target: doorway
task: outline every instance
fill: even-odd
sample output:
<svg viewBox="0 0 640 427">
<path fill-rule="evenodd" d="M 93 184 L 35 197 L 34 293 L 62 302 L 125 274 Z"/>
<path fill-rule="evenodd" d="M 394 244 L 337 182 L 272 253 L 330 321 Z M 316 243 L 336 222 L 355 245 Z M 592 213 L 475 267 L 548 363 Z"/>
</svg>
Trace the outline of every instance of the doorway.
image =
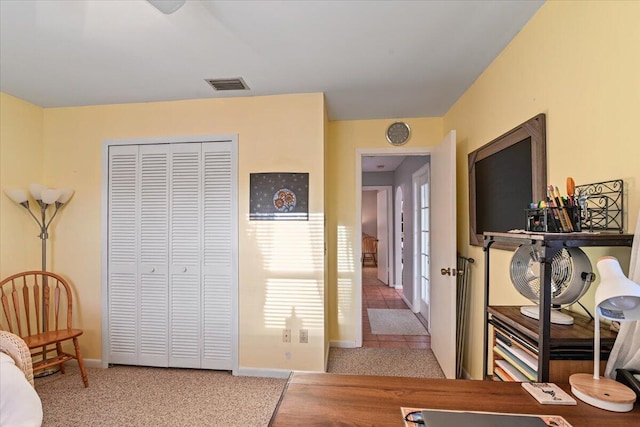
<svg viewBox="0 0 640 427">
<path fill-rule="evenodd" d="M 383 188 L 383 184 L 391 189 L 386 194 L 390 199 L 386 203 L 390 213 L 385 216 L 391 220 L 387 223 L 388 237 L 381 242 L 388 244 L 389 266 L 389 280 L 385 281 L 383 277 L 376 278 L 366 266 L 360 273 L 360 301 L 363 308 L 361 321 L 364 345 L 370 344 L 372 339 L 375 345 L 376 336 L 372 338 L 367 310 L 373 309 L 402 311 L 414 318 L 425 335 L 411 335 L 409 330 L 406 334 L 395 332 L 386 338 L 396 341 L 390 346 L 399 347 L 406 346 L 410 348 L 429 348 L 429 336 L 423 325 L 416 316 L 419 305 L 416 305 L 413 296 L 414 289 L 413 266 L 413 219 L 416 215 L 412 211 L 414 204 L 412 198 L 412 174 L 425 166 L 429 160 L 426 149 L 402 150 L 394 149 L 390 152 L 361 153 L 360 159 L 360 182 L 361 196 L 360 211 L 364 217 L 358 217 L 357 221 L 361 228 L 358 232 L 363 233 L 372 228 L 366 224 L 365 214 L 362 210 L 367 199 L 371 200 L 371 195 L 366 196 L 367 190 Z M 383 289 L 374 285 L 386 284 L 390 289 Z M 378 346 L 389 346 L 381 341 Z M 379 198 L 383 199 L 382 192 L 378 192 Z"/>
<path fill-rule="evenodd" d="M 361 215 L 362 234 L 363 238 L 366 236 L 375 238 L 377 245 L 377 249 L 374 266 L 376 271 L 376 275 L 378 280 L 388 286 L 394 286 L 393 263 L 393 213 L 392 209 L 393 191 L 393 186 L 362 186 L 362 202 Z"/>
<path fill-rule="evenodd" d="M 431 347 L 447 378 L 455 378 L 456 298 L 455 276 L 444 274 L 456 266 L 456 175 L 456 131 L 450 131 L 437 146 L 420 148 L 399 147 L 382 149 L 356 149 L 356 184 L 355 189 L 356 209 L 355 234 L 361 236 L 361 198 L 362 186 L 365 179 L 363 166 L 371 159 L 404 157 L 400 163 L 417 160 L 419 156 L 428 157 L 428 162 L 423 160 L 421 164 L 402 178 L 399 172 L 392 174 L 393 186 L 397 187 L 403 178 L 408 184 L 403 185 L 402 216 L 402 298 L 414 314 L 420 311 L 420 298 L 415 298 L 420 285 L 416 272 L 416 255 L 421 247 L 413 228 L 415 224 L 414 217 L 421 217 L 422 213 L 415 210 L 416 198 L 413 193 L 413 174 L 429 162 L 429 197 L 435 201 L 429 204 L 428 221 L 435 223 L 438 227 L 429 227 L 429 245 L 439 249 L 428 253 L 429 285 L 430 300 L 429 315 L 433 320 L 430 325 L 431 333 Z M 355 299 L 356 305 L 363 308 L 362 270 L 356 265 L 355 276 L 356 282 Z M 361 311 L 360 316 L 356 316 L 355 323 L 356 347 L 362 346 L 363 330 L 363 316 Z M 355 253 L 361 254 L 361 240 L 355 239 Z"/>
</svg>

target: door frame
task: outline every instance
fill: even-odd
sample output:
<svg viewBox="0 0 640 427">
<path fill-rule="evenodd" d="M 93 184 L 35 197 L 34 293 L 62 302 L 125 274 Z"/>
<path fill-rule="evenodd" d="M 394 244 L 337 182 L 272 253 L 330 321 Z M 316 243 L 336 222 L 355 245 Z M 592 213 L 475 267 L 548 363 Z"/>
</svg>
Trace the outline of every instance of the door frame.
<svg viewBox="0 0 640 427">
<path fill-rule="evenodd" d="M 108 269 L 108 235 L 109 165 L 109 148 L 113 146 L 134 145 L 221 142 L 231 142 L 232 161 L 237 172 L 239 163 L 238 148 L 238 134 L 218 134 L 216 135 L 201 135 L 111 139 L 102 141 L 101 164 L 101 311 L 101 339 L 102 351 L 100 363 L 102 368 L 108 368 L 110 351 L 109 338 Z M 238 203 L 233 206 L 234 229 L 232 236 L 232 270 L 233 274 L 232 281 L 232 302 L 233 306 L 232 331 L 232 373 L 236 375 L 239 368 L 239 339 L 238 335 L 239 301 L 239 278 L 238 261 L 239 257 L 238 240 Z M 236 175 L 231 185 L 238 189 L 238 176 Z"/>
<path fill-rule="evenodd" d="M 386 195 L 387 203 L 387 255 L 388 281 L 388 286 L 392 287 L 396 284 L 393 283 L 395 276 L 393 261 L 394 257 L 393 244 L 393 222 L 392 202 L 393 186 L 363 186 L 361 191 L 384 191 Z"/>
<path fill-rule="evenodd" d="M 412 174 L 412 190 L 413 206 L 414 210 L 413 215 L 413 242 L 414 246 L 413 251 L 414 259 L 413 264 L 414 268 L 413 277 L 414 287 L 413 287 L 412 310 L 415 313 L 422 313 L 422 296 L 421 298 L 422 289 L 421 276 L 422 278 L 421 263 L 422 233 L 422 219 L 420 201 L 420 192 L 418 179 L 426 174 L 428 183 L 430 183 L 430 174 L 431 158 L 429 162 Z M 430 333 L 431 324 L 429 316 L 427 318 L 428 332 Z M 429 199 L 429 204 L 432 202 Z"/>
<path fill-rule="evenodd" d="M 355 281 L 354 286 L 356 287 L 355 298 L 356 315 L 355 324 L 356 329 L 355 334 L 355 347 L 362 347 L 362 282 L 362 269 L 359 255 L 362 253 L 362 241 L 361 237 L 362 233 L 361 219 L 362 199 L 362 157 L 369 156 L 423 156 L 428 155 L 432 152 L 432 147 L 389 147 L 385 148 L 360 148 L 356 149 L 355 163 L 355 223 L 353 240 L 354 246 L 353 268 L 355 273 Z"/>
<path fill-rule="evenodd" d="M 395 188 L 394 201 L 394 275 L 395 273 L 394 281 L 395 289 L 403 289 L 402 275 L 403 267 L 403 221 L 403 216 L 404 210 L 403 205 L 405 196 L 401 186 Z"/>
</svg>

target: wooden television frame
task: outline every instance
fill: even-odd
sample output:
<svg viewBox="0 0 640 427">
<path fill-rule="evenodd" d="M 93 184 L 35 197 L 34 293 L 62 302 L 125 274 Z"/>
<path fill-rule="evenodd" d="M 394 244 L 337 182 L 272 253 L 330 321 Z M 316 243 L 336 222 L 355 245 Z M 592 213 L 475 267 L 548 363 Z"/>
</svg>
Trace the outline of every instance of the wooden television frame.
<svg viewBox="0 0 640 427">
<path fill-rule="evenodd" d="M 531 180 L 532 184 L 530 201 L 532 202 L 546 199 L 546 178 L 547 174 L 546 159 L 546 116 L 542 113 L 530 119 L 474 151 L 468 154 L 469 178 L 469 209 L 470 231 L 470 244 L 476 246 L 483 246 L 483 231 L 502 232 L 509 230 L 480 230 L 477 223 L 478 214 L 477 197 L 476 166 L 479 161 L 487 159 L 503 150 L 526 140 L 531 139 Z M 527 206 L 522 206 L 522 228 L 525 227 L 525 210 Z M 483 204 L 493 206 L 490 201 Z M 507 246 L 502 249 L 515 249 Z"/>
</svg>

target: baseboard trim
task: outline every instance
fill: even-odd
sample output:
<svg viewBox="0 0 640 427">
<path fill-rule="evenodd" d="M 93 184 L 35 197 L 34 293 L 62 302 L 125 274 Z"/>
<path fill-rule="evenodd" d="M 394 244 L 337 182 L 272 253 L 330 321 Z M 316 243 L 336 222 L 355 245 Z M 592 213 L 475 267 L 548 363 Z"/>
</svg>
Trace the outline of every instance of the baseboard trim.
<svg viewBox="0 0 640 427">
<path fill-rule="evenodd" d="M 108 367 L 105 363 L 104 365 L 101 359 L 89 359 L 83 358 L 83 361 L 86 368 L 106 368 Z M 72 359 L 67 362 L 65 362 L 65 364 L 74 365 L 78 365 L 77 361 L 76 359 Z"/>
<path fill-rule="evenodd" d="M 470 380 L 474 379 L 470 376 L 470 375 L 468 371 L 463 368 L 462 371 L 463 379 Z"/>
<path fill-rule="evenodd" d="M 341 348 L 356 348 L 356 345 L 354 341 L 349 341 L 344 340 L 340 341 L 330 341 L 330 347 Z"/>
<path fill-rule="evenodd" d="M 418 310 L 417 311 L 412 302 L 409 301 L 404 294 L 401 294 L 401 298 L 411 310 L 412 312 L 416 313 L 420 310 Z"/>
<path fill-rule="evenodd" d="M 258 377 L 275 378 L 288 379 L 292 372 L 291 370 L 276 369 L 260 368 L 240 368 L 234 372 L 233 370 L 233 375 L 238 376 Z"/>
</svg>

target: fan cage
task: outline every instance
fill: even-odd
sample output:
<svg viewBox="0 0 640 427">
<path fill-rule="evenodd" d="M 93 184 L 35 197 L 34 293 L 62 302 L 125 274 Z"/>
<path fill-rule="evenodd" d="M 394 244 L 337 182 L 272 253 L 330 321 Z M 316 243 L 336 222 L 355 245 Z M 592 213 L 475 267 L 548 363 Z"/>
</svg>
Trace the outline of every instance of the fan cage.
<svg viewBox="0 0 640 427">
<path fill-rule="evenodd" d="M 585 253 L 580 248 L 563 248 L 554 255 L 550 262 L 551 272 L 551 303 L 555 305 L 572 304 L 582 297 L 588 291 L 591 281 L 587 278 L 592 271 L 591 264 Z M 539 302 L 541 289 L 540 270 L 540 260 L 542 256 L 540 249 L 530 245 L 522 245 L 515 252 L 511 262 L 510 269 L 511 281 L 520 294 L 534 302 Z M 583 273 L 588 274 L 583 278 Z"/>
</svg>

